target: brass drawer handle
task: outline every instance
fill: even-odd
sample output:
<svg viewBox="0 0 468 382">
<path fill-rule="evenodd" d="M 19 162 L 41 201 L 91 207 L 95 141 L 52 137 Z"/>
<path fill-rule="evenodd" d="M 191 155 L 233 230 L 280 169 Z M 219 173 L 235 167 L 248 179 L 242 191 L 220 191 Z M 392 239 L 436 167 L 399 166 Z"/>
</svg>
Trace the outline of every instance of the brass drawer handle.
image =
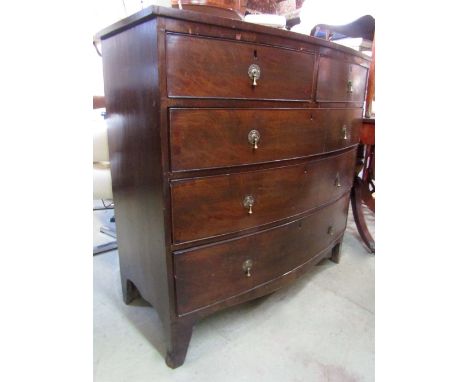
<svg viewBox="0 0 468 382">
<path fill-rule="evenodd" d="M 335 230 L 334 230 L 333 226 L 329 226 L 328 229 L 327 233 L 331 236 L 333 236 L 335 234 Z"/>
<path fill-rule="evenodd" d="M 260 139 L 260 133 L 256 130 L 251 130 L 248 135 L 248 142 L 253 145 L 253 149 L 255 150 L 258 149 L 258 143 Z"/>
<path fill-rule="evenodd" d="M 348 129 L 346 125 L 345 124 L 342 128 L 343 138 L 344 140 L 348 140 L 349 136 L 348 138 Z"/>
<path fill-rule="evenodd" d="M 242 266 L 244 272 L 246 276 L 247 277 L 251 277 L 251 271 L 253 263 L 251 259 L 249 259 L 245 261 Z"/>
<path fill-rule="evenodd" d="M 251 80 L 252 79 L 253 81 L 252 86 L 257 86 L 257 81 L 260 77 L 261 72 L 260 67 L 256 64 L 251 64 L 248 70 L 248 74 Z"/>
<path fill-rule="evenodd" d="M 353 93 L 353 84 L 351 80 L 350 79 L 347 83 L 347 91 L 349 94 Z"/>
<path fill-rule="evenodd" d="M 253 212 L 252 208 L 254 204 L 255 200 L 254 200 L 253 196 L 249 195 L 245 197 L 243 203 L 244 207 L 249 209 L 248 212 L 248 213 L 250 216 Z"/>
<path fill-rule="evenodd" d="M 338 172 L 335 179 L 335 185 L 338 189 L 339 188 L 341 187 L 340 176 Z"/>
</svg>

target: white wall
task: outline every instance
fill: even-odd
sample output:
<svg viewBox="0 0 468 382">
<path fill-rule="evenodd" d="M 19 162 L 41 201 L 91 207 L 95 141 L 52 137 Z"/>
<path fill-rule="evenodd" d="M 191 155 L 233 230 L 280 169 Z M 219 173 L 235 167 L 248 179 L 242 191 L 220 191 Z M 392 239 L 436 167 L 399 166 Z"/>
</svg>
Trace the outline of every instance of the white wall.
<svg viewBox="0 0 468 382">
<path fill-rule="evenodd" d="M 88 33 L 90 37 L 90 44 L 89 53 L 92 66 L 91 77 L 91 89 L 92 95 L 104 95 L 104 92 L 101 57 L 96 52 L 92 44 L 92 36 L 104 28 L 153 4 L 156 5 L 171 6 L 171 0 L 100 0 L 93 3 L 93 11 L 90 16 Z"/>
</svg>

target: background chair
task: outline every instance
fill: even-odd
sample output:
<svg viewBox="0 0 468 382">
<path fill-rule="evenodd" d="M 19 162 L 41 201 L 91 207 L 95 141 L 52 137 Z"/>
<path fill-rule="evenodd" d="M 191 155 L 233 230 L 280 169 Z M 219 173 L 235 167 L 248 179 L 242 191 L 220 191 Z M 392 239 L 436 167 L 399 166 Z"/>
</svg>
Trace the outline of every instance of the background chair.
<svg viewBox="0 0 468 382">
<path fill-rule="evenodd" d="M 345 25 L 337 25 L 319 24 L 314 27 L 311 32 L 311 36 L 318 37 L 323 37 L 328 40 L 337 40 L 348 37 L 349 38 L 360 38 L 372 42 L 374 38 L 375 26 L 375 19 L 370 15 L 365 15 Z"/>
<path fill-rule="evenodd" d="M 103 207 L 94 207 L 93 210 L 113 209 L 113 204 L 112 185 L 110 168 L 108 144 L 107 137 L 107 126 L 104 119 L 105 113 L 98 113 L 97 109 L 105 109 L 105 101 L 104 97 L 93 97 L 93 110 L 95 110 L 93 117 L 93 200 L 101 200 Z M 107 243 L 99 245 L 93 247 L 93 255 L 113 250 L 117 248 L 117 241 L 113 240 Z M 108 225 L 100 227 L 100 232 L 116 238 L 115 223 L 114 217 L 112 217 Z"/>
</svg>

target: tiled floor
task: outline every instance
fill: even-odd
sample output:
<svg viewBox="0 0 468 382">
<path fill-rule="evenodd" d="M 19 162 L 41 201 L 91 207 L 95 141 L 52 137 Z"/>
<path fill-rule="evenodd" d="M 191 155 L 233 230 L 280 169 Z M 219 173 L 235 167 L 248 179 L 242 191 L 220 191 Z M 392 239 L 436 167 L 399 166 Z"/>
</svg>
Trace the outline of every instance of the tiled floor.
<svg viewBox="0 0 468 382">
<path fill-rule="evenodd" d="M 350 209 L 347 229 L 342 247 L 342 259 L 338 265 L 326 260 L 296 283 L 269 296 L 220 312 L 205 319 L 195 326 L 185 364 L 174 370 L 167 368 L 164 359 L 164 341 L 160 322 L 155 310 L 140 298 L 127 307 L 122 301 L 117 250 L 94 257 L 94 382 L 153 382 L 172 381 L 209 382 L 274 381 L 341 382 L 374 380 L 374 270 L 375 258 L 365 250 L 359 239 Z M 99 226 L 111 215 L 112 211 L 94 212 L 95 245 L 109 239 L 99 232 Z M 374 225 L 373 215 L 367 214 L 372 234 Z"/>
</svg>

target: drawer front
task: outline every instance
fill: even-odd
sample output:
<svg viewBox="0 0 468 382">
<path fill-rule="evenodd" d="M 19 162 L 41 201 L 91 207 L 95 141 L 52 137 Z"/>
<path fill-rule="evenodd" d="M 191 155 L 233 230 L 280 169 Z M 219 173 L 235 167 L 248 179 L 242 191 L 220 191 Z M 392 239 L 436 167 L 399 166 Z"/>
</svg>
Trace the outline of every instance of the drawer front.
<svg viewBox="0 0 468 382">
<path fill-rule="evenodd" d="M 179 180 L 171 182 L 173 243 L 186 242 L 244 230 L 273 222 L 308 211 L 337 198 L 352 186 L 355 161 L 355 149 L 345 153 L 324 159 L 314 160 L 299 164 L 278 168 L 215 176 Z"/>
<path fill-rule="evenodd" d="M 179 252 L 174 254 L 174 261 L 176 285 L 177 305 L 178 313 L 183 314 L 223 300 L 247 291 L 269 281 L 279 277 L 310 260 L 319 252 L 325 249 L 338 236 L 345 230 L 347 218 L 349 199 L 347 195 L 336 202 L 320 210 L 309 216 L 269 230 L 213 245 Z M 249 259 L 251 264 L 250 270 L 246 270 L 249 265 Z"/>
<path fill-rule="evenodd" d="M 362 109 L 342 109 L 333 113 L 333 121 L 327 125 L 325 152 L 342 149 L 359 143 L 360 131 L 362 124 Z"/>
<path fill-rule="evenodd" d="M 315 58 L 314 54 L 267 46 L 233 41 L 198 37 L 168 33 L 166 37 L 166 55 L 167 89 L 168 97 L 226 98 L 310 100 L 312 96 L 312 81 Z M 253 80 L 249 76 L 249 69 L 254 63 L 260 70 L 260 76 L 256 81 L 257 85 L 253 87 Z"/>
<path fill-rule="evenodd" d="M 298 109 L 170 109 L 171 166 L 173 171 L 240 165 L 303 157 L 324 152 L 325 147 L 326 120 L 326 112 L 320 110 Z"/>
<path fill-rule="evenodd" d="M 358 130 L 355 125 L 361 123 L 362 109 L 196 109 L 170 109 L 171 167 L 173 171 L 181 171 L 241 165 L 304 157 L 346 147 L 356 143 L 359 138 Z M 253 133 L 257 136 L 257 149 L 252 138 Z"/>
<path fill-rule="evenodd" d="M 368 69 L 357 64 L 353 64 L 328 57 L 321 56 L 319 59 L 319 69 L 316 100 L 319 102 L 356 102 L 363 103 L 365 95 Z"/>
</svg>

